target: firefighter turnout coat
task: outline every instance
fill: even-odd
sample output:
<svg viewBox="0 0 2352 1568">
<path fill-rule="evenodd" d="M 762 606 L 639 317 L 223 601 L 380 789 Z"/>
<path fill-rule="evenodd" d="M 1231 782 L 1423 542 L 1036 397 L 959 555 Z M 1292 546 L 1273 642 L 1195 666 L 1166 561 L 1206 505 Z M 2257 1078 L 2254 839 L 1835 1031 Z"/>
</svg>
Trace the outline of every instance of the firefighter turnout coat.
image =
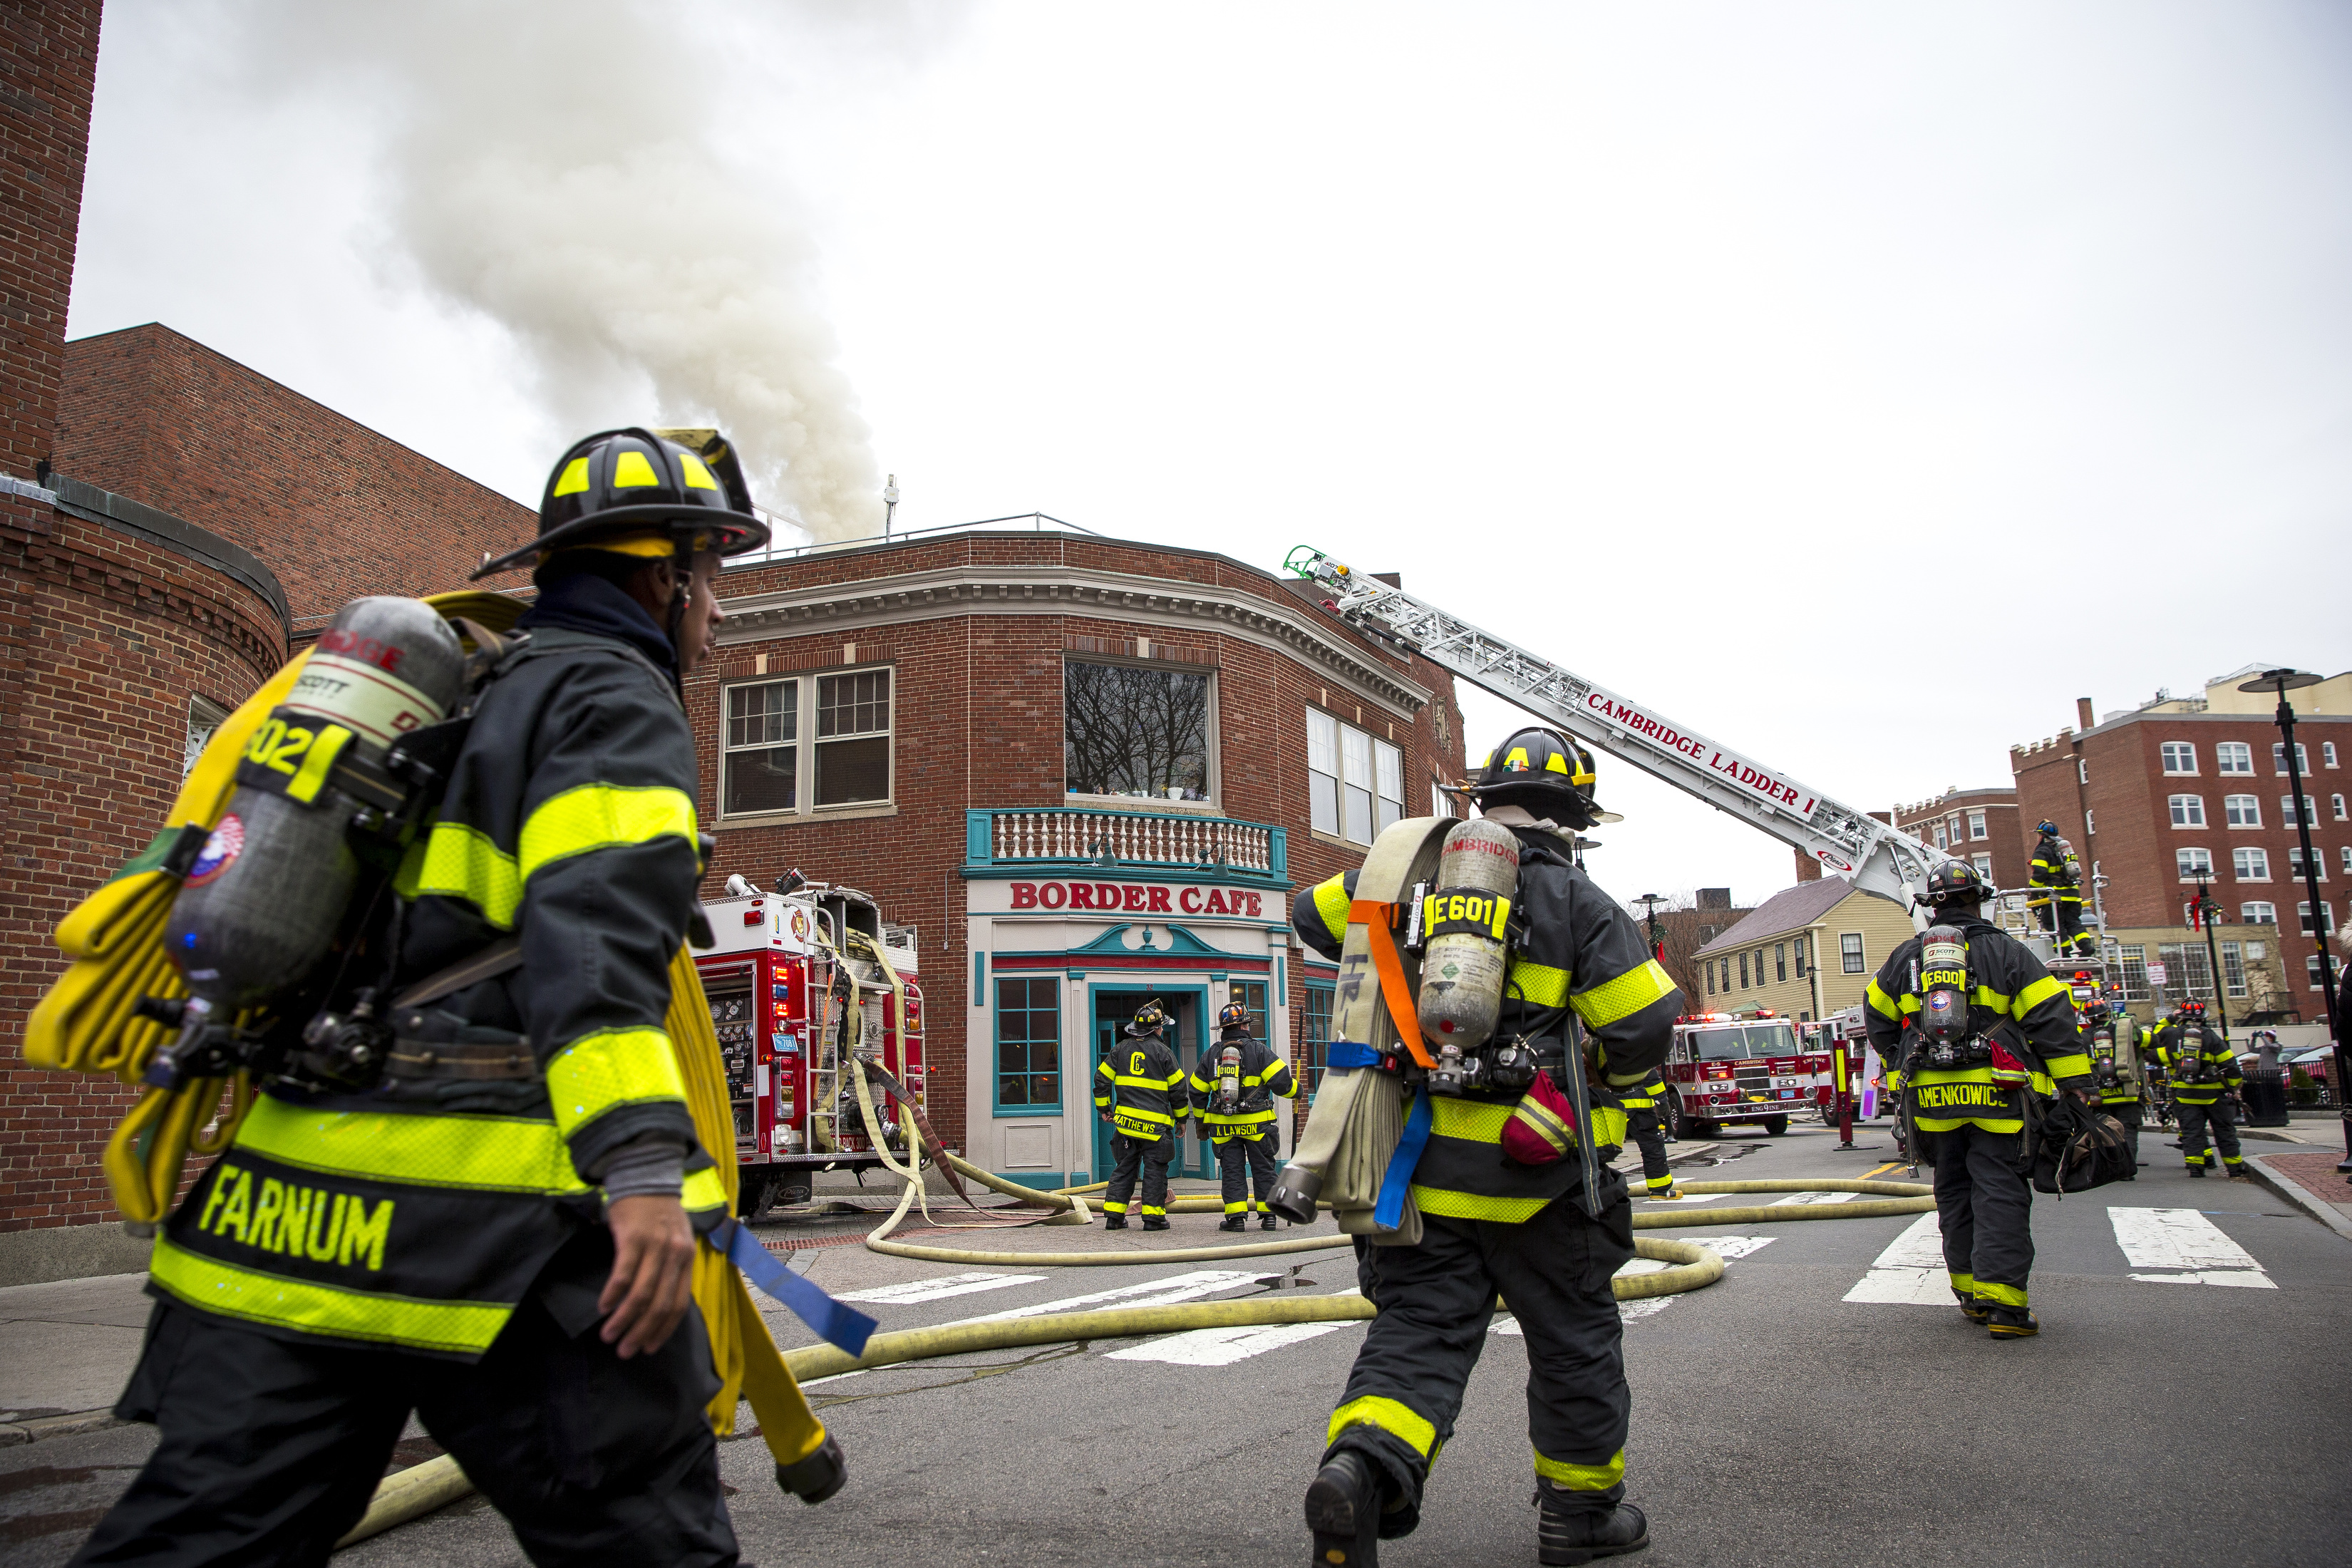
<svg viewBox="0 0 2352 1568">
<path fill-rule="evenodd" d="M 2028 907 L 2039 910 L 2049 905 L 2053 896 L 2061 905 L 2080 905 L 2083 900 L 2080 867 L 2076 858 L 2061 847 L 2056 840 L 2046 837 L 2039 839 L 2030 870 Z"/>
<path fill-rule="evenodd" d="M 2000 1030 L 1998 1044 L 2007 1047 L 2016 1066 L 2004 1066 L 2000 1060 L 1943 1070 L 1904 1060 L 1912 1023 L 1924 1003 L 1911 989 L 1911 977 L 1925 938 L 1916 934 L 1895 949 L 1866 988 L 1865 1023 L 1869 1039 L 1883 1059 L 1901 1065 L 1903 1087 L 1916 1094 L 1916 1124 L 1925 1131 L 1947 1131 L 1971 1125 L 2000 1134 L 2023 1131 L 2027 1091 L 2049 1097 L 2060 1087 L 2084 1087 L 2092 1068 L 2079 1034 L 2071 990 L 2026 948 L 1980 918 L 1944 913 L 1936 921 L 1959 930 L 1965 942 L 1970 987 L 1970 1024 L 1979 1035 Z"/>
<path fill-rule="evenodd" d="M 697 759 L 688 723 L 668 675 L 627 635 L 601 635 L 534 612 L 538 625 L 484 691 L 434 821 L 417 837 L 394 884 L 401 901 L 398 989 L 517 937 L 520 966 L 394 1018 L 396 1056 L 440 1045 L 509 1047 L 523 1063 L 499 1078 L 394 1078 L 369 1093 L 267 1091 L 156 1243 L 152 1281 L 173 1300 L 278 1336 L 379 1345 L 467 1360 L 486 1352 L 545 1264 L 567 1240 L 602 1217 L 597 1176 L 617 1150 L 650 1137 L 675 1144 L 686 1166 L 685 1204 L 702 1226 L 724 1214 L 719 1173 L 697 1149 L 680 1073 L 664 1026 L 670 964 L 698 909 Z"/>
<path fill-rule="evenodd" d="M 1122 1037 L 1097 1068 L 1093 1099 L 1098 1111 L 1110 1111 L 1118 1133 L 1150 1142 L 1172 1135 L 1177 1122 L 1189 1113 L 1191 1103 L 1187 1077 L 1164 1038 L 1157 1035 Z"/>
<path fill-rule="evenodd" d="M 2242 1075 L 2235 1055 L 2220 1035 L 2203 1023 L 2168 1018 L 2157 1026 L 2154 1037 L 2158 1056 L 2167 1069 L 2175 1105 L 2211 1106 L 2222 1094 L 2241 1088 Z"/>
<path fill-rule="evenodd" d="M 1276 1121 L 1275 1098 L 1292 1098 L 1297 1088 L 1291 1068 L 1268 1045 L 1251 1037 L 1220 1041 L 1202 1054 L 1201 1068 L 1190 1077 L 1191 1099 L 1213 1142 L 1222 1143 L 1236 1137 L 1255 1141 L 1273 1129 Z M 1216 1071 L 1224 1048 L 1239 1045 L 1241 1052 L 1238 1109 L 1229 1113 L 1213 1110 L 1220 1074 Z"/>
</svg>

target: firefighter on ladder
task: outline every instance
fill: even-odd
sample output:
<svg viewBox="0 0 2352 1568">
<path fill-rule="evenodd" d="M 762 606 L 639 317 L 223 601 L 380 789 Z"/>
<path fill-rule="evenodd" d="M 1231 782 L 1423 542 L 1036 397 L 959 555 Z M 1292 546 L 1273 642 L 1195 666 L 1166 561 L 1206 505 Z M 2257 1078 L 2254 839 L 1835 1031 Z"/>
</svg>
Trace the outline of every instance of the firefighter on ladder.
<svg viewBox="0 0 2352 1568">
<path fill-rule="evenodd" d="M 1617 1097 L 1651 1080 L 1667 1053 L 1681 996 L 1627 912 L 1572 864 L 1574 832 L 1609 817 L 1593 805 L 1591 756 L 1549 730 L 1518 731 L 1492 753 L 1471 792 L 1487 820 L 1510 829 L 1521 849 L 1516 906 L 1525 931 L 1515 942 L 1496 1041 L 1525 1037 L 1555 1090 L 1568 1072 L 1588 1076 L 1600 1186 L 1588 1215 L 1574 1133 L 1552 1120 L 1548 1163 L 1506 1161 L 1520 1125 L 1536 1096 L 1432 1098 L 1432 1131 L 1411 1177 L 1424 1231 L 1418 1246 L 1359 1247 L 1359 1280 L 1378 1309 L 1327 1432 L 1327 1452 L 1304 1505 L 1319 1568 L 1370 1568 L 1378 1542 L 1414 1530 L 1431 1463 L 1453 1433 L 1466 1384 L 1484 1347 L 1499 1292 L 1527 1336 L 1528 1425 L 1538 1483 L 1539 1562 L 1570 1565 L 1641 1550 L 1649 1542 L 1643 1510 L 1622 1500 L 1631 1405 L 1612 1275 L 1634 1256 L 1626 1181 L 1607 1163 L 1623 1142 L 1625 1118 Z M 1294 906 L 1294 926 L 1307 944 L 1329 957 L 1339 952 L 1353 872 L 1310 889 Z"/>
<path fill-rule="evenodd" d="M 1129 1206 L 1140 1173 L 1142 1228 L 1149 1231 L 1167 1230 L 1168 1168 L 1173 1157 L 1176 1131 L 1191 1110 L 1187 1077 L 1163 1037 L 1168 1017 L 1157 999 L 1144 1005 L 1125 1029 L 1125 1036 L 1097 1066 L 1094 1101 L 1101 1119 L 1115 1125 L 1115 1166 L 1102 1204 L 1108 1231 L 1127 1228 Z"/>
<path fill-rule="evenodd" d="M 1234 1001 L 1219 1013 L 1220 1041 L 1190 1079 L 1192 1103 L 1214 1148 L 1221 1173 L 1223 1215 L 1220 1230 L 1243 1232 L 1254 1205 L 1265 1231 L 1276 1230 L 1278 1222 L 1266 1203 L 1276 1176 L 1277 1137 L 1274 1098 L 1291 1099 L 1297 1089 L 1289 1064 L 1251 1035 L 1249 1008 Z"/>
<path fill-rule="evenodd" d="M 2095 956 L 2095 942 L 2083 928 L 2083 880 L 2080 862 L 2054 822 L 2044 818 L 2038 826 L 2039 837 L 2030 872 L 2028 902 L 2043 931 L 2053 932 L 2053 954 L 2058 960 Z"/>
</svg>

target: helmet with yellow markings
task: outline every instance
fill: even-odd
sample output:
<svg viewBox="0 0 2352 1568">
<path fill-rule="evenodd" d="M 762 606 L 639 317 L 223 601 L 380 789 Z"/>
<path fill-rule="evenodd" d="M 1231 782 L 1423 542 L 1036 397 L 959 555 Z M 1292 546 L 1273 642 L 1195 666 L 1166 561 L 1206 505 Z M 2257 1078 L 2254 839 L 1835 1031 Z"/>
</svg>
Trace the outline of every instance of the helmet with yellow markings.
<svg viewBox="0 0 2352 1568">
<path fill-rule="evenodd" d="M 1488 755 L 1469 792 L 1482 807 L 1513 804 L 1569 828 L 1580 829 L 1619 818 L 1599 810 L 1594 801 L 1595 768 L 1591 752 L 1554 731 L 1529 727 L 1513 733 Z"/>
<path fill-rule="evenodd" d="M 541 505 L 537 537 L 529 544 L 483 562 L 476 578 L 534 562 L 568 549 L 585 548 L 656 560 L 710 551 L 726 557 L 758 548 L 770 539 L 770 527 L 754 514 L 740 463 L 722 435 L 711 429 L 649 429 L 635 427 L 597 433 L 573 445 L 553 467 Z"/>
</svg>

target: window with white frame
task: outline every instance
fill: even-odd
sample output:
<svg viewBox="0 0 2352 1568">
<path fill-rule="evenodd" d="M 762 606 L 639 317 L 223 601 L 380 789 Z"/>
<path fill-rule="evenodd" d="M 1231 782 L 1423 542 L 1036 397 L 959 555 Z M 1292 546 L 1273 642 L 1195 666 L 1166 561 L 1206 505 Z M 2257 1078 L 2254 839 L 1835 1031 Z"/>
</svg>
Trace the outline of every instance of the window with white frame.
<svg viewBox="0 0 2352 1568">
<path fill-rule="evenodd" d="M 1433 779 L 1431 785 L 1432 816 L 1443 818 L 1450 818 L 1454 815 L 1452 798 L 1438 781 Z"/>
<path fill-rule="evenodd" d="M 720 801 L 722 817 L 808 813 L 816 808 L 883 805 L 892 798 L 891 670 L 880 668 L 736 683 L 723 689 Z"/>
<path fill-rule="evenodd" d="M 1950 839 L 1955 845 L 1960 841 L 1962 835 L 1962 816 L 1956 812 L 1946 820 Z"/>
<path fill-rule="evenodd" d="M 1864 934 L 1860 932 L 1842 932 L 1839 939 L 1843 973 L 1858 974 L 1866 973 Z"/>
<path fill-rule="evenodd" d="M 2225 742 L 2216 744 L 2217 773 L 2225 775 L 2251 775 L 2253 772 L 2252 746 L 2246 742 Z"/>
<path fill-rule="evenodd" d="M 2259 797 L 2249 795 L 2231 795 L 2225 796 L 2225 820 L 2228 826 L 2258 828 L 2263 826 Z"/>
<path fill-rule="evenodd" d="M 2330 795 L 2331 811 L 2334 820 L 2340 822 L 2347 820 L 2347 797 L 2344 794 L 2336 793 Z"/>
<path fill-rule="evenodd" d="M 2144 944 L 2119 944 L 2118 952 L 2126 1002 L 2150 1000 L 2150 986 L 2146 965 L 2146 950 Z"/>
<path fill-rule="evenodd" d="M 2322 990 L 2325 986 L 2325 977 L 2319 955 L 2315 952 L 2305 956 L 2307 985 L 2310 989 Z"/>
<path fill-rule="evenodd" d="M 2249 994 L 2244 960 L 2240 942 L 2231 941 L 2220 943 L 2226 994 L 2233 998 L 2244 998 Z"/>
<path fill-rule="evenodd" d="M 2183 847 L 2176 851 L 2177 872 L 2179 879 L 2189 880 L 2200 874 L 2210 876 L 2211 872 L 2211 861 L 2210 852 L 2203 848 Z"/>
<path fill-rule="evenodd" d="M 2297 903 L 2298 929 L 2303 935 L 2309 936 L 2313 934 L 2313 918 L 2311 902 L 2305 900 Z M 2320 906 L 2326 933 L 2332 935 L 2336 929 L 2333 905 L 2323 902 Z"/>
<path fill-rule="evenodd" d="M 2332 769 L 2337 767 L 2336 746 L 2332 741 L 2322 743 L 2323 766 Z"/>
<path fill-rule="evenodd" d="M 2296 811 L 2296 796 L 2288 795 L 2280 797 L 2283 826 L 2293 827 L 2300 826 Z M 2318 821 L 2312 796 L 2302 796 L 2303 821 L 2307 821 L 2315 826 Z"/>
<path fill-rule="evenodd" d="M 2299 846 L 2290 846 L 2286 850 L 2288 864 L 2287 871 L 2288 880 L 2301 881 L 2305 875 L 2305 863 L 2302 850 Z M 2327 880 L 2325 854 L 2315 849 L 2312 860 L 2313 874 L 2318 881 Z"/>
<path fill-rule="evenodd" d="M 2341 868 L 2347 875 L 2352 875 L 2352 843 L 2340 847 Z"/>
<path fill-rule="evenodd" d="M 2087 784 L 2087 763 L 2086 759 L 2078 758 L 2077 764 L 2078 784 Z M 2192 756 L 2192 764 L 2187 771 L 2193 773 L 2194 771 Z"/>
<path fill-rule="evenodd" d="M 184 777 L 194 767 L 218 728 L 229 716 L 229 710 L 200 695 L 191 694 L 188 700 L 187 728 L 183 773 Z"/>
<path fill-rule="evenodd" d="M 1967 814 L 1968 836 L 1972 840 L 1983 840 L 1989 837 L 1987 813 L 1983 810 L 1971 810 Z"/>
<path fill-rule="evenodd" d="M 2239 847 L 2231 851 L 2233 872 L 2236 880 L 2242 882 L 2257 882 L 2270 880 L 2270 874 L 2266 850 L 2257 847 Z"/>
<path fill-rule="evenodd" d="M 1402 817 L 1402 752 L 1397 747 L 1337 720 L 1334 716 L 1310 708 L 1308 711 L 1310 826 L 1318 831 L 1368 847 L 1380 830 Z"/>
<path fill-rule="evenodd" d="M 1807 938 L 1800 937 L 1795 939 L 1792 944 L 1796 975 L 1801 980 L 1808 977 Z"/>
<path fill-rule="evenodd" d="M 1932 840 L 1935 847 L 1939 849 L 1945 849 L 1948 847 L 1947 830 L 1945 824 L 1939 820 L 1932 826 Z"/>
<path fill-rule="evenodd" d="M 2274 773 L 2284 776 L 2288 772 L 2284 742 L 2274 742 L 2270 744 Z M 2297 742 L 2295 745 L 2295 764 L 2297 773 L 2306 773 L 2310 771 L 2305 742 Z"/>
<path fill-rule="evenodd" d="M 1748 954 L 1744 952 L 1738 955 L 1738 963 L 1739 979 L 1738 983 L 1741 989 L 1749 988 L 1748 963 Z"/>
<path fill-rule="evenodd" d="M 2086 838 L 2096 834 L 2095 809 L 2086 808 L 2084 814 L 2084 830 Z"/>
<path fill-rule="evenodd" d="M 2176 997 L 2182 995 L 2210 999 L 2213 994 L 2213 980 L 2208 951 L 2202 943 L 2159 943 L 2158 958 L 2167 969 L 2167 988 Z"/>
<path fill-rule="evenodd" d="M 1988 853 L 1978 853 L 1969 857 L 1972 866 L 1979 875 L 1990 884 L 1992 875 L 1992 856 Z"/>
<path fill-rule="evenodd" d="M 1205 803 L 1212 798 L 1211 754 L 1213 679 L 1206 670 L 1098 662 L 1070 658 L 1065 660 L 1065 740 L 1066 791 L 1069 795 Z"/>
<path fill-rule="evenodd" d="M 2276 911 L 2274 904 L 2267 901 L 2248 901 L 2241 905 L 2241 921 L 2249 924 L 2276 924 Z"/>
<path fill-rule="evenodd" d="M 2207 826 L 2202 796 L 2189 795 L 2172 795 L 2168 798 L 2171 825 L 2176 827 L 2203 827 Z"/>
</svg>

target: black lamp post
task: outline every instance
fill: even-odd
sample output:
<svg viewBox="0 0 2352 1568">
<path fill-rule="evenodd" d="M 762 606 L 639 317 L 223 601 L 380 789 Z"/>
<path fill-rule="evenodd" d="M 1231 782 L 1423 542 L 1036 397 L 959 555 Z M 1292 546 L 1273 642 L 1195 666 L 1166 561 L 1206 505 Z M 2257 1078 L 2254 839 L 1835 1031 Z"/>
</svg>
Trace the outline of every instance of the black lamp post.
<svg viewBox="0 0 2352 1568">
<path fill-rule="evenodd" d="M 1631 901 L 1644 906 L 1647 934 L 1654 960 L 1663 961 L 1662 948 L 1658 933 L 1656 910 L 1658 906 L 1672 901 L 1667 898 L 1654 894 L 1644 894 Z"/>
<path fill-rule="evenodd" d="M 2284 736 L 2283 752 L 2291 784 L 2318 965 L 2324 1009 L 2335 1051 L 2334 1090 L 2346 1139 L 2347 1158 L 2336 1166 L 2339 1173 L 2352 1173 L 2352 1104 L 2346 1092 L 2352 1085 L 2352 1046 L 2336 1012 L 2336 977 L 2328 940 L 2329 914 L 2318 884 L 2319 868 L 2311 837 L 2310 811 L 2305 810 L 2301 769 L 2294 731 L 2294 711 L 2285 694 L 2290 690 L 2321 683 L 2323 676 L 2280 668 L 2242 683 L 2238 689 L 2247 692 L 2274 691 L 2279 699 L 2273 718 Z"/>
<path fill-rule="evenodd" d="M 2210 893 L 2210 871 L 2201 871 L 2197 874 L 2199 892 L 2191 907 L 2197 921 L 2204 929 L 2209 951 L 2209 974 L 2211 980 L 2213 999 L 2222 1037 L 2226 1042 L 2229 1033 L 2225 995 L 2226 988 L 2220 963 L 2213 925 L 2221 908 Z"/>
</svg>

